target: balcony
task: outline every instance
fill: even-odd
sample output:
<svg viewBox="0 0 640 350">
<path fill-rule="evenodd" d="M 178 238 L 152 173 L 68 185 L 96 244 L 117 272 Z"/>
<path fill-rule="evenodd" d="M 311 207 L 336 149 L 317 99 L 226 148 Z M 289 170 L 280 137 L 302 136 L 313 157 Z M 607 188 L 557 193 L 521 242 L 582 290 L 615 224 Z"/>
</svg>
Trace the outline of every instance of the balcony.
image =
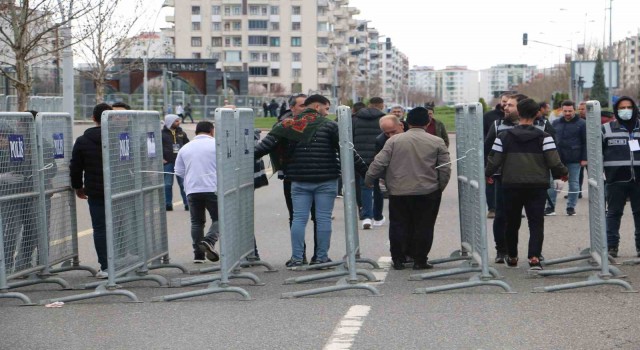
<svg viewBox="0 0 640 350">
<path fill-rule="evenodd" d="M 175 7 L 175 0 L 165 0 L 162 6 L 163 7 Z"/>
<path fill-rule="evenodd" d="M 169 15 L 165 17 L 165 21 L 169 23 L 175 23 L 175 16 L 171 15 Z"/>
</svg>

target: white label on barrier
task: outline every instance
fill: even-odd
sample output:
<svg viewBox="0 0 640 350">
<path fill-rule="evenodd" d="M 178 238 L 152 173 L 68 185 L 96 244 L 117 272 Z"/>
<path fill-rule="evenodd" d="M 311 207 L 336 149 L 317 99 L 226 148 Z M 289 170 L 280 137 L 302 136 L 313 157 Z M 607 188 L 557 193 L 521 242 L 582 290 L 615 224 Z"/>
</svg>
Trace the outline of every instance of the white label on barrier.
<svg viewBox="0 0 640 350">
<path fill-rule="evenodd" d="M 131 159 L 130 156 L 130 141 L 129 134 L 127 133 L 121 133 L 119 136 L 119 148 L 120 160 L 122 161 L 126 161 Z"/>
<path fill-rule="evenodd" d="M 24 162 L 24 139 L 23 135 L 19 135 L 9 134 L 8 138 L 10 149 L 10 162 Z"/>
<path fill-rule="evenodd" d="M 64 157 L 64 137 L 63 133 L 54 133 L 52 137 L 53 137 L 54 149 L 54 159 L 63 159 Z"/>
<path fill-rule="evenodd" d="M 640 146 L 638 140 L 630 140 L 629 143 L 630 150 L 633 152 L 638 151 L 640 150 Z"/>
<path fill-rule="evenodd" d="M 153 132 L 148 132 L 147 137 L 147 152 L 148 158 L 156 158 L 156 154 L 155 133 Z"/>
</svg>

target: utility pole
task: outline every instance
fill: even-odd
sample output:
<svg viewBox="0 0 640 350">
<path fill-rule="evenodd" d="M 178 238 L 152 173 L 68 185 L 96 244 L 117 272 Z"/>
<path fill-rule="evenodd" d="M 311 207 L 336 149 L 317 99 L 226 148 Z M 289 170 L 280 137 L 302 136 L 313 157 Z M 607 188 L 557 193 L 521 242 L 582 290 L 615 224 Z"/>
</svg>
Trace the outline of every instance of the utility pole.
<svg viewBox="0 0 640 350">
<path fill-rule="evenodd" d="M 143 110 L 148 110 L 148 56 L 146 49 L 144 52 L 143 61 Z"/>
<path fill-rule="evenodd" d="M 609 31 L 609 47 L 608 51 L 609 65 L 609 70 L 608 81 L 609 85 L 608 92 L 608 98 L 609 108 L 613 108 L 612 79 L 613 72 L 612 69 L 612 59 L 613 55 L 612 38 L 612 0 L 610 0 L 609 13 L 609 22 L 610 26 Z"/>
<path fill-rule="evenodd" d="M 61 15 L 67 22 L 61 29 L 62 37 L 65 47 L 62 52 L 63 70 L 62 84 L 63 92 L 63 106 L 62 110 L 70 114 L 73 121 L 75 112 L 74 107 L 74 78 L 73 55 L 73 51 L 70 43 L 72 42 L 70 21 L 67 20 L 71 17 L 73 6 L 73 0 L 69 0 L 69 13 L 65 16 L 64 11 L 64 7 L 62 4 L 62 0 L 58 0 Z"/>
</svg>

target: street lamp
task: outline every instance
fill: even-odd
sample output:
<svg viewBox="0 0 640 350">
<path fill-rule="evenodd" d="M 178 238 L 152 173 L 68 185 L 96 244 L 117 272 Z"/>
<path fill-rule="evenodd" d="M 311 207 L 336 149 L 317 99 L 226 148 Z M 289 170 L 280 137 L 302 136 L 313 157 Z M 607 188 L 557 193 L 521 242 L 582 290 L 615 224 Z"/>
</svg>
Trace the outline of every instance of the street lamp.
<svg viewBox="0 0 640 350">
<path fill-rule="evenodd" d="M 333 63 L 333 70 L 332 93 L 332 99 L 337 100 L 338 98 L 338 69 L 340 64 L 342 63 L 341 58 L 347 55 L 354 55 L 356 56 L 362 53 L 364 50 L 345 51 L 341 53 L 337 53 L 337 49 L 334 48 L 334 57 L 335 61 Z M 324 57 L 328 61 L 330 61 L 328 56 L 322 52 L 321 52 L 316 48 L 318 54 Z"/>
</svg>

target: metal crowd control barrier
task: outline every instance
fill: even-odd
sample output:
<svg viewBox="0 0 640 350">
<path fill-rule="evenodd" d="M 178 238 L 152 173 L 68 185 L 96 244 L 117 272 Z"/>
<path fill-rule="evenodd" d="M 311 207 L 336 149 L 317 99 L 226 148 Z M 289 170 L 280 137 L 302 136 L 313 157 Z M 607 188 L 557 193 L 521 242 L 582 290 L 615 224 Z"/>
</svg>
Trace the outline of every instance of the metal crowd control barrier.
<svg viewBox="0 0 640 350">
<path fill-rule="evenodd" d="M 472 259 L 464 262 L 460 267 L 436 272 L 410 275 L 410 280 L 421 280 L 473 272 L 480 272 L 471 277 L 467 282 L 448 284 L 432 287 L 415 289 L 414 294 L 420 294 L 480 286 L 495 286 L 500 287 L 509 293 L 513 293 L 512 289 L 506 282 L 496 279 L 500 274 L 493 268 L 489 267 L 488 256 L 486 225 L 486 199 L 485 188 L 483 136 L 482 128 L 477 126 L 482 125 L 483 111 L 481 104 L 476 103 L 456 105 L 457 157 L 462 158 L 458 164 L 458 177 L 461 235 L 463 248 L 472 253 Z"/>
<path fill-rule="evenodd" d="M 373 286 L 360 282 L 358 275 L 365 277 L 370 282 L 378 280 L 370 271 L 356 268 L 356 256 L 359 252 L 358 228 L 356 196 L 355 197 L 354 151 L 352 139 L 352 129 L 351 108 L 341 105 L 337 110 L 339 129 L 340 156 L 344 196 L 343 201 L 344 205 L 346 252 L 346 263 L 339 262 L 340 268 L 335 271 L 287 279 L 284 284 L 300 283 L 344 276 L 334 286 L 324 287 L 294 292 L 282 293 L 281 298 L 293 298 L 352 289 L 364 289 L 378 296 L 382 294 Z M 318 266 L 327 266 L 330 264 L 319 264 Z"/>
<path fill-rule="evenodd" d="M 157 112 L 141 111 L 105 111 L 101 117 L 102 150 L 104 177 L 106 232 L 108 263 L 108 281 L 82 285 L 86 288 L 96 286 L 95 292 L 42 301 L 41 304 L 57 301 L 68 302 L 105 296 L 122 295 L 134 301 L 139 301 L 134 293 L 118 288 L 117 283 L 145 280 L 155 281 L 161 286 L 167 286 L 168 282 L 161 276 L 148 274 L 147 264 L 163 254 L 150 256 L 149 239 L 146 235 L 156 229 L 166 236 L 166 225 L 158 225 L 164 221 L 156 218 L 166 215 L 162 198 L 153 203 L 145 202 L 145 195 L 161 192 L 162 185 L 158 185 L 159 181 L 148 181 L 154 177 L 161 178 L 161 138 Z M 156 219 L 150 220 L 148 215 L 153 215 Z"/>
<path fill-rule="evenodd" d="M 601 108 L 599 101 L 587 101 L 587 140 L 589 203 L 590 248 L 587 253 L 579 256 L 558 259 L 552 263 L 591 259 L 585 266 L 553 270 L 544 270 L 537 273 L 543 276 L 550 276 L 570 274 L 591 271 L 598 271 L 592 275 L 585 281 L 539 287 L 533 291 L 540 292 L 551 292 L 560 290 L 602 285 L 619 285 L 629 292 L 635 292 L 630 284 L 620 279 L 614 279 L 610 277 L 624 277 L 619 269 L 609 264 L 609 259 L 606 233 L 604 185 L 602 150 Z"/>
<path fill-rule="evenodd" d="M 221 108 L 216 111 L 215 123 L 217 190 L 218 205 L 220 261 L 219 274 L 176 280 L 172 281 L 171 286 L 178 287 L 209 283 L 207 287 L 203 289 L 154 298 L 153 301 L 170 301 L 218 293 L 230 292 L 240 294 L 246 301 L 251 299 L 249 293 L 243 288 L 229 286 L 229 280 L 233 278 L 242 278 L 251 280 L 257 285 L 262 285 L 258 277 L 251 273 L 242 273 L 236 272 L 247 255 L 251 254 L 254 249 L 253 214 L 253 199 L 254 141 L 253 126 L 254 120 L 253 111 L 249 109 L 231 109 Z"/>
<path fill-rule="evenodd" d="M 28 304 L 32 303 L 23 293 L 8 293 L 9 289 L 41 283 L 55 283 L 66 289 L 71 289 L 67 282 L 59 278 L 52 278 L 47 265 L 48 251 L 48 242 L 46 226 L 46 208 L 44 198 L 44 178 L 43 169 L 39 167 L 39 159 L 35 126 L 32 113 L 0 113 L 0 298 L 17 298 Z M 30 273 L 34 275 L 27 280 L 8 282 L 12 279 L 27 277 Z"/>
<path fill-rule="evenodd" d="M 72 131 L 73 121 L 69 113 L 38 113 L 36 120 L 36 132 L 40 151 L 39 167 L 44 175 L 43 194 L 46 210 L 46 224 L 45 229 L 48 233 L 48 256 L 47 263 L 52 273 L 74 270 L 86 270 L 95 276 L 97 271 L 91 267 L 80 265 L 79 260 L 75 193 L 71 186 L 69 167 L 73 142 L 73 135 Z M 57 269 L 52 267 L 61 264 Z"/>
</svg>

